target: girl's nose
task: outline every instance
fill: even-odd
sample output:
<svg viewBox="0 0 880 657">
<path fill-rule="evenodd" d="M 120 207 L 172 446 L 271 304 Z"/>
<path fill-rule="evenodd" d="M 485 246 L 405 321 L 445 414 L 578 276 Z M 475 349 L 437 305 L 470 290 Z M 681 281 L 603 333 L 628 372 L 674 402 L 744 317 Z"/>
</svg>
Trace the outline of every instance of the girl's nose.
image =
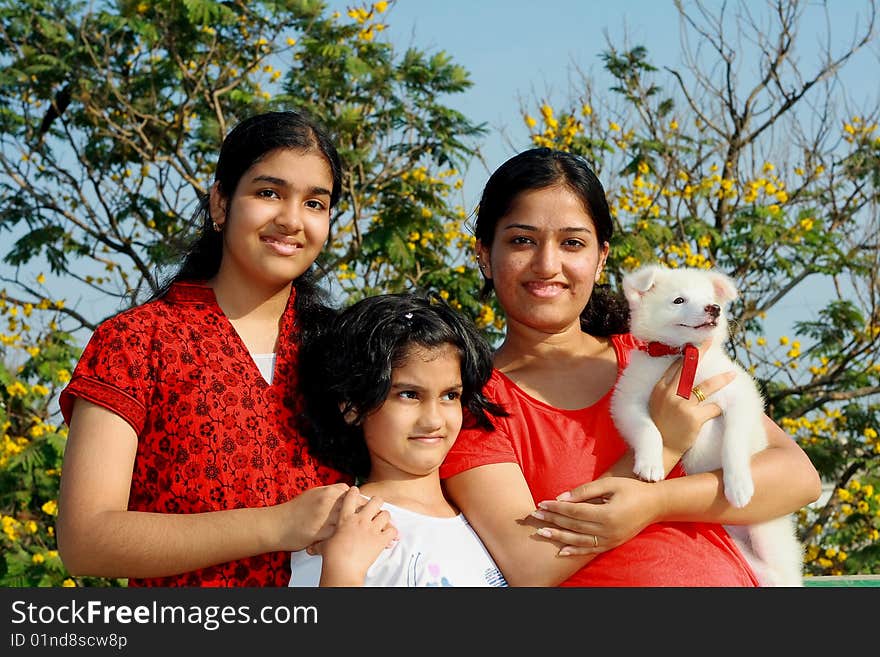
<svg viewBox="0 0 880 657">
<path fill-rule="evenodd" d="M 548 276 L 552 276 L 558 272 L 560 264 L 560 259 L 557 250 L 553 244 L 548 244 L 541 247 L 535 254 L 532 264 L 532 270 L 541 275 Z"/>
<path fill-rule="evenodd" d="M 303 208 L 297 203 L 289 202 L 283 204 L 279 209 L 273 222 L 287 234 L 295 234 L 302 230 L 304 225 L 302 217 Z"/>
<path fill-rule="evenodd" d="M 420 429 L 426 433 L 428 433 L 439 430 L 442 426 L 443 422 L 439 407 L 438 402 L 434 401 L 427 401 L 421 406 L 420 425 Z"/>
</svg>

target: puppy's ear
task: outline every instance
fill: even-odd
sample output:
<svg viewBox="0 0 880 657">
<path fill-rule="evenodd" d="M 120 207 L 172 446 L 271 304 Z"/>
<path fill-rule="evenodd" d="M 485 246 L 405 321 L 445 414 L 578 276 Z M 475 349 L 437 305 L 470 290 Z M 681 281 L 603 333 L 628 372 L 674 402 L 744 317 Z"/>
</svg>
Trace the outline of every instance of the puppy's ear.
<svg viewBox="0 0 880 657">
<path fill-rule="evenodd" d="M 650 290 L 654 285 L 658 269 L 656 265 L 648 265 L 632 272 L 626 275 L 622 281 L 622 287 L 625 297 L 631 304 L 638 303 L 643 295 Z"/>
<path fill-rule="evenodd" d="M 720 272 L 713 272 L 711 277 L 714 290 L 717 300 L 722 303 L 726 303 L 737 298 L 738 294 L 735 284 L 732 278 Z"/>
</svg>

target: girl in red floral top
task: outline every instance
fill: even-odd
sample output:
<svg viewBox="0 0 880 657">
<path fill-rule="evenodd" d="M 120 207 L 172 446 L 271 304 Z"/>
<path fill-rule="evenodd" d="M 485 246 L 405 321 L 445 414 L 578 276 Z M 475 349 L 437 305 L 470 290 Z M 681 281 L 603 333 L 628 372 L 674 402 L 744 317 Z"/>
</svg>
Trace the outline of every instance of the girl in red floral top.
<svg viewBox="0 0 880 657">
<path fill-rule="evenodd" d="M 66 566 L 74 574 L 129 578 L 129 586 L 286 586 L 290 578 L 288 553 L 330 536 L 338 514 L 340 497 L 349 487 L 341 473 L 320 465 L 311 455 L 297 428 L 296 360 L 298 340 L 328 312 L 308 273 L 328 236 L 330 211 L 340 196 L 340 160 L 334 147 L 320 127 L 298 112 L 274 112 L 254 116 L 239 123 L 223 141 L 213 186 L 199 210 L 202 231 L 176 276 L 156 298 L 101 323 L 90 340 L 59 403 L 70 431 L 63 465 L 57 530 L 59 550 Z"/>
</svg>

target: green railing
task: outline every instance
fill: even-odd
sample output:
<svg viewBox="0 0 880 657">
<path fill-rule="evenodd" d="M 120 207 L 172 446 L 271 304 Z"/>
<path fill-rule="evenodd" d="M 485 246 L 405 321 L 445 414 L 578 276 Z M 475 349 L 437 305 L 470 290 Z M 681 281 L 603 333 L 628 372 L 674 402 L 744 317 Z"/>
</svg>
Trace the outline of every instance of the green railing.
<svg viewBox="0 0 880 657">
<path fill-rule="evenodd" d="M 880 575 L 853 575 L 849 576 L 826 576 L 804 577 L 804 585 L 808 587 L 880 587 Z"/>
</svg>

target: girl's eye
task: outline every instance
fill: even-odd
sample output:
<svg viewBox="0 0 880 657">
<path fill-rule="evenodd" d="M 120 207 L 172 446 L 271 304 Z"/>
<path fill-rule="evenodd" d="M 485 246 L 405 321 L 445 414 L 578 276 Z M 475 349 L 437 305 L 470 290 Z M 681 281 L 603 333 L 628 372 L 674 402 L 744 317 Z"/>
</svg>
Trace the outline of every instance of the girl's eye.
<svg viewBox="0 0 880 657">
<path fill-rule="evenodd" d="M 264 189 L 257 192 L 257 196 L 265 198 L 281 198 L 276 191 L 272 189 Z"/>
<path fill-rule="evenodd" d="M 570 248 L 581 248 L 585 246 L 583 242 L 575 239 L 570 239 L 563 242 L 563 246 Z"/>
<path fill-rule="evenodd" d="M 685 303 L 685 299 L 682 297 L 678 297 L 674 299 L 673 303 L 676 304 L 681 304 Z"/>
<path fill-rule="evenodd" d="M 461 393 L 456 391 L 451 391 L 442 396 L 444 400 L 451 401 L 455 401 L 461 399 Z"/>
<path fill-rule="evenodd" d="M 511 243 L 516 245 L 520 245 L 532 243 L 531 239 L 525 236 L 516 236 L 511 239 Z"/>
<path fill-rule="evenodd" d="M 322 210 L 325 208 L 325 204 L 323 202 L 316 200 L 310 200 L 306 202 L 306 206 L 313 209 Z"/>
<path fill-rule="evenodd" d="M 415 391 L 411 390 L 403 390 L 398 393 L 400 397 L 407 399 L 418 399 L 418 395 Z"/>
</svg>

